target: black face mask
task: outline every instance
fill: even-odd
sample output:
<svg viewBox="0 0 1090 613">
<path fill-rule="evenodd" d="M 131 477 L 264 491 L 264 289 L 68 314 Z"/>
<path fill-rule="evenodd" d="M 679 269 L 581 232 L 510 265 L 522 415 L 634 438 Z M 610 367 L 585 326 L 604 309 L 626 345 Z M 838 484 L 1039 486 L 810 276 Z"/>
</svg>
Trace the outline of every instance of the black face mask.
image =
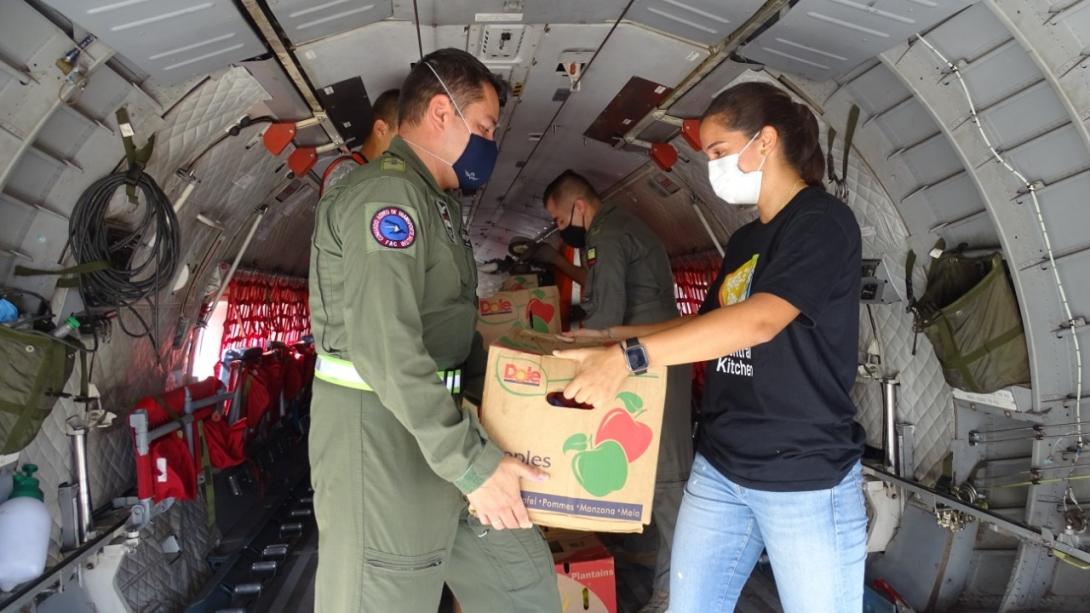
<svg viewBox="0 0 1090 613">
<path fill-rule="evenodd" d="M 574 226 L 573 222 L 574 218 L 575 207 L 573 202 L 572 214 L 567 227 L 558 231 L 564 243 L 576 249 L 581 249 L 585 247 L 586 241 L 586 228 L 582 227 Z"/>
</svg>

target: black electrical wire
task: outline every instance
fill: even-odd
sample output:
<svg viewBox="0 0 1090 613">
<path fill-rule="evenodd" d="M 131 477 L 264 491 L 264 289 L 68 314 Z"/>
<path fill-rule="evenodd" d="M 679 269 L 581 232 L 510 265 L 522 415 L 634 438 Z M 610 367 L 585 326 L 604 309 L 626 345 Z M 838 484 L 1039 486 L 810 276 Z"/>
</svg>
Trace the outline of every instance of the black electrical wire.
<svg viewBox="0 0 1090 613">
<path fill-rule="evenodd" d="M 182 166 L 182 170 L 188 172 L 192 171 L 198 162 L 202 159 L 213 149 L 229 137 L 238 136 L 243 129 L 253 125 L 265 123 L 271 123 L 277 120 L 271 116 L 265 115 L 254 118 L 245 117 L 237 124 L 233 126 L 207 146 L 190 161 Z"/>
<path fill-rule="evenodd" d="M 79 198 L 69 222 L 69 239 L 73 255 L 79 265 L 102 261 L 110 264 L 106 269 L 78 274 L 80 296 L 87 308 L 111 311 L 129 310 L 142 326 L 144 332 L 134 332 L 126 328 L 119 316 L 118 324 L 127 335 L 137 338 L 147 336 L 153 345 L 157 359 L 161 359 L 158 342 L 148 322 L 135 308 L 136 302 L 147 300 L 158 320 L 158 293 L 174 278 L 179 261 L 180 234 L 178 221 L 170 200 L 151 176 L 139 169 L 132 169 L 128 172 L 116 172 L 96 181 Z M 135 185 L 144 196 L 137 201 L 143 205 L 143 214 L 136 227 L 126 231 L 108 223 L 110 204 L 118 189 L 128 184 Z M 153 236 L 155 241 L 141 261 L 137 261 L 145 241 L 150 241 Z M 120 262 L 127 254 L 128 261 Z"/>
</svg>

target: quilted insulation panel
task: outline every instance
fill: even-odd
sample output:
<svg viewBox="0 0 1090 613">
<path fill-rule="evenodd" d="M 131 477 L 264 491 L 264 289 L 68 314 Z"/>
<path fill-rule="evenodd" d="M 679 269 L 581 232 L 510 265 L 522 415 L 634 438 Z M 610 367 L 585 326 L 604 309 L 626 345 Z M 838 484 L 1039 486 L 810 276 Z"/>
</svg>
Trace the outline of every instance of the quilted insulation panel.
<svg viewBox="0 0 1090 613">
<path fill-rule="evenodd" d="M 128 410 L 140 397 L 163 390 L 169 374 L 181 366 L 182 352 L 170 350 L 183 295 L 162 292 L 157 320 L 148 306 L 137 307 L 155 328 L 161 345 L 162 365 L 157 367 L 155 353 L 147 339 L 133 339 L 123 333 L 117 321 L 95 358 L 93 380 L 101 394 L 102 407 L 119 415 L 112 427 L 88 433 L 88 457 L 93 505 L 100 508 L 133 487 L 133 463 L 130 439 L 125 423 Z M 196 167 L 200 182 L 180 215 L 183 231 L 183 258 L 193 266 L 203 257 L 217 232 L 195 221 L 198 212 L 219 222 L 226 230 L 226 242 L 218 259 L 229 258 L 239 247 L 243 227 L 255 208 L 284 184 L 283 160 L 269 155 L 259 143 L 260 128 L 254 127 L 214 148 Z M 199 503 L 180 504 L 155 519 L 144 532 L 140 546 L 123 562 L 116 586 L 135 611 L 178 610 L 207 574 L 206 555 L 218 538 L 206 525 L 204 506 Z M 199 82 L 189 92 L 176 91 L 181 100 L 165 101 L 166 115 L 136 122 L 139 143 L 154 126 L 157 134 L 154 154 L 148 169 L 172 199 L 177 197 L 182 187 L 173 173 L 268 96 L 254 78 L 243 68 L 232 68 Z M 61 399 L 34 440 L 19 455 L 19 462 L 39 464 L 39 476 L 48 507 L 57 509 L 57 485 L 70 479 L 72 464 L 65 420 L 83 408 Z M 50 562 L 60 560 L 59 514 L 55 514 L 50 547 Z M 181 554 L 164 554 L 160 543 L 172 534 L 180 544 Z M 269 215 L 268 235 L 275 237 L 285 224 L 283 215 Z M 78 365 L 65 391 L 78 393 Z M 120 315 L 128 329 L 140 329 L 131 314 Z M 208 282 L 207 277 L 189 281 L 201 288 Z M 285 205 L 299 206 L 292 200 L 288 200 Z M 47 268 L 49 262 L 35 262 Z"/>
</svg>

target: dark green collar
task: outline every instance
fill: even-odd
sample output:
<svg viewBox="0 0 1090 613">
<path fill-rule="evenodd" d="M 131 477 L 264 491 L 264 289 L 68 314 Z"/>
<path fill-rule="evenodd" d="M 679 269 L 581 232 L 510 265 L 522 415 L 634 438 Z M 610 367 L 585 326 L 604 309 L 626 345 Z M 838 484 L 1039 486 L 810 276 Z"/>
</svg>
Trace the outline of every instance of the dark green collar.
<svg viewBox="0 0 1090 613">
<path fill-rule="evenodd" d="M 604 202 L 592 221 L 588 232 L 596 233 L 600 232 L 608 217 L 620 207 L 614 202 Z"/>
<path fill-rule="evenodd" d="M 444 190 L 440 189 L 429 169 L 424 164 L 407 143 L 399 136 L 395 136 L 385 154 L 383 155 L 393 155 L 404 160 L 411 169 L 422 177 L 427 182 L 431 189 L 439 193 L 444 193 Z"/>
</svg>

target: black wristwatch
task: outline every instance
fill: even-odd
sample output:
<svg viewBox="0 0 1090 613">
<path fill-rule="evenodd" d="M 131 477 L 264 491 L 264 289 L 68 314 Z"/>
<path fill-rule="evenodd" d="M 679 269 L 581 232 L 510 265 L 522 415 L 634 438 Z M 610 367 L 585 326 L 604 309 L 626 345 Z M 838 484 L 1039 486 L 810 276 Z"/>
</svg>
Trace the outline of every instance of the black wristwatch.
<svg viewBox="0 0 1090 613">
<path fill-rule="evenodd" d="M 641 344 L 637 338 L 633 337 L 626 340 L 621 345 L 626 365 L 629 371 L 636 375 L 641 375 L 646 373 L 649 366 L 649 362 L 645 346 Z"/>
</svg>

